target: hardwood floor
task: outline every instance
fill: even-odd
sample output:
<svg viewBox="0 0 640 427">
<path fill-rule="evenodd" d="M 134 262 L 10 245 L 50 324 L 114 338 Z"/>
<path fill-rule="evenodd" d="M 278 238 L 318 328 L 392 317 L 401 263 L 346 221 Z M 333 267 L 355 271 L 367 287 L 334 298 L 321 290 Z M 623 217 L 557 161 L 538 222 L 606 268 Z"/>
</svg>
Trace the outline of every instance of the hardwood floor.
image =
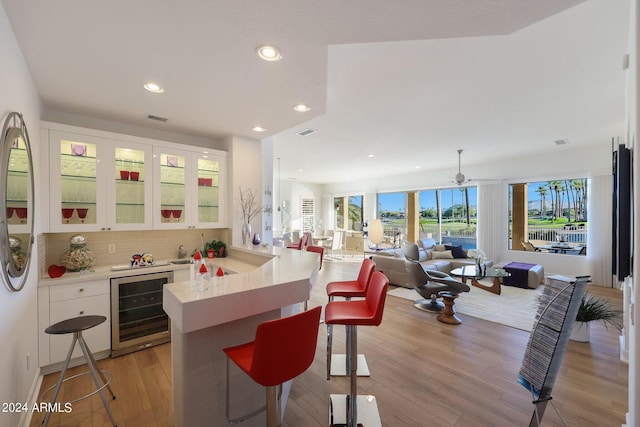
<svg viewBox="0 0 640 427">
<path fill-rule="evenodd" d="M 435 315 L 416 310 L 410 301 L 387 296 L 383 323 L 378 327 L 361 327 L 358 331 L 358 352 L 366 354 L 372 377 L 358 379 L 359 393 L 376 395 L 383 426 L 394 427 L 451 426 L 464 427 L 493 426 L 527 426 L 533 411 L 530 394 L 515 381 L 530 333 L 460 314 L 463 324 L 456 326 L 436 322 Z M 554 388 L 553 402 L 569 426 L 621 426 L 627 410 L 627 365 L 618 360 L 619 332 L 596 323 L 591 326 L 591 343 L 570 342 Z M 110 403 L 119 427 L 172 426 L 170 343 L 117 358 L 98 361 L 99 365 L 113 373 L 112 386 L 117 399 Z M 348 378 L 325 379 L 325 350 L 326 328 L 321 325 L 315 359 L 310 369 L 295 380 L 285 415 L 284 427 L 328 426 L 328 395 L 334 393 L 348 393 Z M 109 426 L 109 420 L 98 396 L 73 404 L 73 412 L 53 415 L 49 426 Z M 325 261 L 312 294 L 310 306 L 326 304 L 325 286 L 329 281 L 355 278 L 360 265 L 356 262 Z M 90 385 L 90 377 L 86 376 L 66 389 L 59 400 L 86 393 Z M 621 294 L 614 290 L 593 287 L 591 291 L 621 304 Z M 344 352 L 344 328 L 335 327 L 334 352 Z M 544 417 L 544 426 L 559 426 L 563 425 L 549 405 Z M 44 377 L 43 391 L 57 380 L 57 373 Z M 31 426 L 40 426 L 43 416 L 34 413 Z"/>
</svg>

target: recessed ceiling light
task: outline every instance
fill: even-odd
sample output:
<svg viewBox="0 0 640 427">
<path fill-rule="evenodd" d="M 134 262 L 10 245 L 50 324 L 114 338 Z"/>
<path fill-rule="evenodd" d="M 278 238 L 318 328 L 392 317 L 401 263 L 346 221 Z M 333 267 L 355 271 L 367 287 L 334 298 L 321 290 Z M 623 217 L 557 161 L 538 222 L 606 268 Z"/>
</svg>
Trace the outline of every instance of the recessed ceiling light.
<svg viewBox="0 0 640 427">
<path fill-rule="evenodd" d="M 263 132 L 267 130 L 267 129 L 260 126 L 254 126 L 252 129 L 253 131 L 258 132 Z"/>
<path fill-rule="evenodd" d="M 366 157 L 372 158 L 376 156 L 373 154 L 367 154 L 369 155 Z"/>
<path fill-rule="evenodd" d="M 306 112 L 310 110 L 310 107 L 304 104 L 298 104 L 293 107 L 295 111 L 300 112 Z"/>
<path fill-rule="evenodd" d="M 153 93 L 163 93 L 164 91 L 164 89 L 157 84 L 156 83 L 148 82 L 143 85 L 144 88 L 149 91 Z"/>
<path fill-rule="evenodd" d="M 265 45 L 257 48 L 257 53 L 260 58 L 267 61 L 276 61 L 281 60 L 282 56 L 278 48 L 274 46 Z"/>
</svg>

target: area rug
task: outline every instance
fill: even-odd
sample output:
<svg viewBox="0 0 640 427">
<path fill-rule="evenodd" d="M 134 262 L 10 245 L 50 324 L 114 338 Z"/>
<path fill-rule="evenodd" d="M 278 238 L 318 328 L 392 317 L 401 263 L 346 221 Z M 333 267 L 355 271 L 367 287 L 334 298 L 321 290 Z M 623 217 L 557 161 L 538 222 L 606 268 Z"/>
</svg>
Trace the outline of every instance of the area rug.
<svg viewBox="0 0 640 427">
<path fill-rule="evenodd" d="M 540 286 L 535 289 L 526 289 L 508 286 L 503 286 L 500 296 L 472 286 L 470 292 L 460 294 L 455 301 L 455 308 L 457 313 L 501 324 L 526 331 L 531 331 L 533 324 L 538 303 L 538 296 L 542 294 L 544 286 Z M 388 292 L 388 295 L 414 301 L 422 297 L 413 289 L 399 287 Z"/>
</svg>

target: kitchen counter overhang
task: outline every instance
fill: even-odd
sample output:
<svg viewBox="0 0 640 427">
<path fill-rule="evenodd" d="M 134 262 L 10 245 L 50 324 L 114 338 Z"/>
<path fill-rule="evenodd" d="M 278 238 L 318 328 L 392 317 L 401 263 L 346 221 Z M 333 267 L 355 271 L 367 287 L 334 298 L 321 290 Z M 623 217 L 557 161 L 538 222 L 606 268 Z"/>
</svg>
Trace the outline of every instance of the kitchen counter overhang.
<svg viewBox="0 0 640 427">
<path fill-rule="evenodd" d="M 224 284 L 217 284 L 214 276 L 207 291 L 197 292 L 191 282 L 187 281 L 172 283 L 164 286 L 163 299 L 163 308 L 171 319 L 174 326 L 183 333 L 187 333 L 262 313 L 308 300 L 310 289 L 310 283 L 314 283 L 319 267 L 319 257 L 316 253 L 279 248 L 246 248 L 232 247 L 231 252 L 236 264 L 246 257 L 248 266 L 254 270 L 241 272 L 235 265 L 237 273 L 225 276 Z M 264 258 L 264 263 L 256 267 L 256 256 Z"/>
<path fill-rule="evenodd" d="M 233 259 L 236 273 L 226 276 L 224 284 L 217 285 L 212 283 L 207 291 L 197 293 L 190 281 L 180 282 L 164 285 L 163 305 L 172 322 L 172 386 L 174 421 L 176 426 L 202 427 L 214 425 L 227 425 L 225 405 L 227 398 L 225 390 L 226 376 L 226 359 L 223 348 L 251 341 L 254 337 L 256 328 L 261 322 L 293 314 L 303 309 L 300 303 L 309 299 L 310 287 L 314 284 L 319 268 L 319 255 L 315 253 L 290 249 L 257 247 L 253 248 L 231 248 L 229 264 Z M 233 375 L 234 395 L 229 402 L 231 414 L 242 414 L 249 407 L 258 407 L 264 403 L 264 389 L 246 376 Z M 244 421 L 243 427 L 262 427 L 265 420 L 259 416 Z M 290 380 L 283 385 L 281 403 L 284 412 L 291 385 Z"/>
</svg>

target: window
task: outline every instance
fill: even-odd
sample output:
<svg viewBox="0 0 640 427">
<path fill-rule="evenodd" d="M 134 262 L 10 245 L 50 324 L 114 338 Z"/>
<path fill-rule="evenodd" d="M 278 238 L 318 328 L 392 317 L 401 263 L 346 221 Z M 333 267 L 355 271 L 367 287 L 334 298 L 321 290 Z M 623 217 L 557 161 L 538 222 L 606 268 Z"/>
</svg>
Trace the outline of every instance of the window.
<svg viewBox="0 0 640 427">
<path fill-rule="evenodd" d="M 420 219 L 420 237 L 429 237 L 441 243 L 457 246 L 461 245 L 466 249 L 477 248 L 476 226 L 477 222 L 477 187 L 458 187 L 454 188 L 423 191 L 419 193 Z"/>
<path fill-rule="evenodd" d="M 302 198 L 302 232 L 312 231 L 314 227 L 315 210 L 314 199 L 310 198 Z"/>
<path fill-rule="evenodd" d="M 377 218 L 381 220 L 383 226 L 383 230 L 385 238 L 385 243 L 393 247 L 399 247 L 402 241 L 406 238 L 407 222 L 406 214 L 407 196 L 405 192 L 399 192 L 397 193 L 379 193 L 377 196 Z"/>
<path fill-rule="evenodd" d="M 588 222 L 587 200 L 589 180 L 585 178 L 563 180 L 532 182 L 511 184 L 509 188 L 509 248 L 513 250 L 526 250 L 559 254 L 586 255 Z"/>
<path fill-rule="evenodd" d="M 336 212 L 336 221 L 335 228 L 345 230 L 354 230 L 354 223 L 362 223 L 363 219 L 363 195 L 353 195 L 355 196 L 335 197 L 334 200 L 334 208 Z"/>
</svg>

